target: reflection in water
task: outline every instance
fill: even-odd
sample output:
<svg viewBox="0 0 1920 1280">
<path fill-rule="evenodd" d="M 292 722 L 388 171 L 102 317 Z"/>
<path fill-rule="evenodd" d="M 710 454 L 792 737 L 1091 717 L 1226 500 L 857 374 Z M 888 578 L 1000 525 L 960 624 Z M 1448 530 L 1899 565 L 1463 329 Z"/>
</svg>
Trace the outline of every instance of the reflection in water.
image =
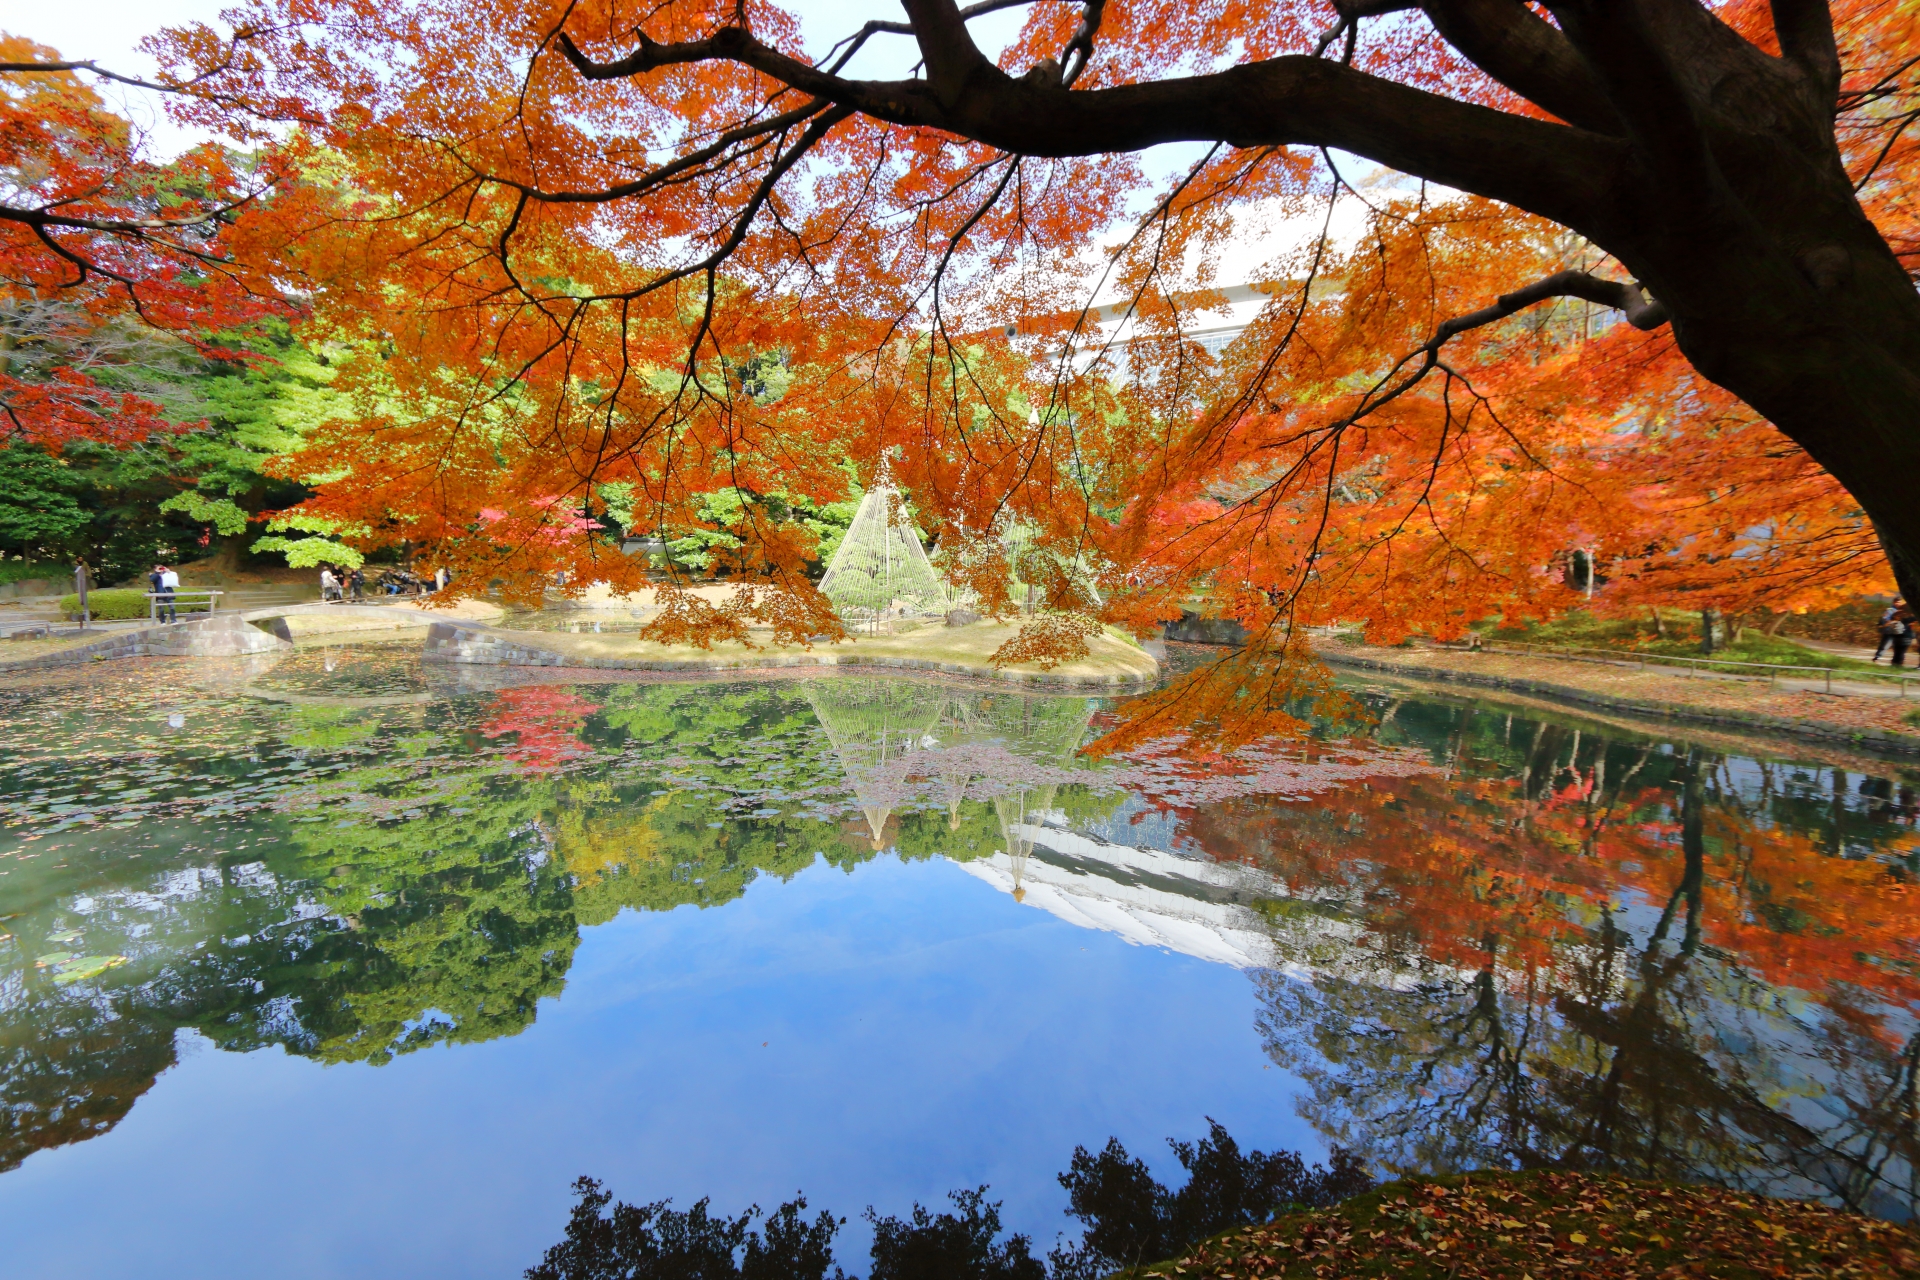
<svg viewBox="0 0 1920 1280">
<path fill-rule="evenodd" d="M 1821 1195 L 1885 1216 L 1908 1217 L 1915 1195 L 1917 932 L 1909 891 L 1915 859 L 1912 792 L 1892 805 L 1883 779 L 1850 793 L 1847 774 L 1601 740 L 1567 728 L 1462 711 L 1446 744 L 1453 776 L 1396 779 L 1313 806 L 1230 803 L 1195 816 L 1193 836 L 1214 853 L 1260 867 L 1277 889 L 1265 905 L 1278 954 L 1315 970 L 1310 983 L 1263 972 L 1261 1025 L 1273 1057 L 1310 1082 L 1306 1110 L 1317 1125 L 1392 1169 L 1571 1166 L 1728 1184 L 1784 1195 Z M 1331 935 L 1341 963 L 1323 964 Z"/>
<path fill-rule="evenodd" d="M 805 696 L 831 740 L 849 786 L 858 798 L 875 849 L 886 847 L 885 828 L 896 805 L 926 799 L 930 790 L 946 805 L 949 832 L 960 832 L 962 803 L 970 797 L 990 801 L 1001 837 L 993 855 L 1010 860 L 1016 900 L 1025 897 L 1020 881 L 1032 844 L 1025 832 L 1029 816 L 1050 811 L 1062 778 L 1075 776 L 1077 752 L 1086 735 L 1094 704 L 1082 698 L 1034 698 L 894 680 L 843 679 L 809 682 Z"/>
<path fill-rule="evenodd" d="M 1317 743 L 1192 766 L 1152 752 L 1097 764 L 1078 756 L 1097 704 L 900 680 L 849 678 L 713 686 L 622 684 L 449 693 L 402 650 L 357 645 L 193 685 L 188 663 L 47 680 L 0 692 L 0 697 L 0 1166 L 109 1130 L 174 1059 L 175 1031 L 191 1027 L 225 1050 L 273 1045 L 321 1062 L 380 1064 L 424 1047 L 516 1035 L 564 985 L 583 931 L 621 912 L 722 906 L 762 875 L 784 879 L 813 864 L 943 855 L 1027 905 L 1071 922 L 1249 971 L 1270 1056 L 1305 1082 L 1302 1107 L 1322 1133 L 1393 1170 L 1577 1164 L 1832 1197 L 1886 1216 L 1906 1216 L 1914 1202 L 1920 975 L 1913 910 L 1916 800 L 1905 778 L 1731 756 L 1439 702 L 1395 703 L 1369 743 Z"/>
</svg>

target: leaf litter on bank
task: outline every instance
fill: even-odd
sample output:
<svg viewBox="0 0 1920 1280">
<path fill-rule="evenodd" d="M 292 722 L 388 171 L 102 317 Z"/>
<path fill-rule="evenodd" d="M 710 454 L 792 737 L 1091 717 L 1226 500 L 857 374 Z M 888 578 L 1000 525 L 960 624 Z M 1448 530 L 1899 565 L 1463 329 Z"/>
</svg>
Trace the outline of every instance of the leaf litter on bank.
<svg viewBox="0 0 1920 1280">
<path fill-rule="evenodd" d="M 1721 1189 L 1642 1182 L 1614 1176 L 1569 1173 L 1480 1173 L 1396 1182 L 1332 1208 L 1287 1214 L 1260 1226 L 1229 1232 L 1197 1245 L 1180 1258 L 1119 1273 L 1130 1280 L 1158 1277 L 1204 1280 L 1338 1280 L 1348 1277 L 1404 1277 L 1408 1280 L 1547 1280 L 1560 1275 L 1625 1280 L 1710 1277 L 1716 1280 L 1913 1277 L 1920 1274 L 1920 1233 L 1912 1228 L 1803 1201 L 1779 1200 Z"/>
</svg>

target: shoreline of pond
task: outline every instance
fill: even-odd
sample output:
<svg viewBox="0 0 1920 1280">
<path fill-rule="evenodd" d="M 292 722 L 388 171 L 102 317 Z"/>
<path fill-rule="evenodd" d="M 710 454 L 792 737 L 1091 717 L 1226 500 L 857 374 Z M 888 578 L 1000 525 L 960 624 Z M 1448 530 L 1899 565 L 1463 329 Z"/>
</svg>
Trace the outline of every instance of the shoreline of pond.
<svg viewBox="0 0 1920 1280">
<path fill-rule="evenodd" d="M 1692 724 L 1852 748 L 1889 756 L 1920 756 L 1920 724 L 1908 729 L 1886 711 L 1902 713 L 1920 704 L 1800 691 L 1778 692 L 1755 687 L 1748 682 L 1720 681 L 1626 668 L 1571 669 L 1563 662 L 1501 654 L 1455 654 L 1355 646 L 1322 646 L 1314 654 L 1332 667 L 1368 672 L 1418 684 L 1462 686 L 1628 715 L 1658 722 Z M 1487 669 L 1465 671 L 1458 665 L 1440 665 L 1446 659 Z"/>
</svg>

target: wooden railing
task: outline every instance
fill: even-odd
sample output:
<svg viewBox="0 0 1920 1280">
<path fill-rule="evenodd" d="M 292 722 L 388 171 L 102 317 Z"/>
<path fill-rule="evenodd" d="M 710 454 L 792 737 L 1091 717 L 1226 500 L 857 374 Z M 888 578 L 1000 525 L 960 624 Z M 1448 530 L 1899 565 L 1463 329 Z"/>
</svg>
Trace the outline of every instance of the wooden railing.
<svg viewBox="0 0 1920 1280">
<path fill-rule="evenodd" d="M 150 602 L 150 621 L 158 622 L 158 615 L 163 603 L 172 606 L 171 611 L 177 614 L 179 605 L 185 604 L 189 612 L 204 612 L 210 615 L 217 610 L 217 598 L 226 593 L 217 590 L 178 589 L 168 592 L 149 592 L 145 593 Z"/>
</svg>

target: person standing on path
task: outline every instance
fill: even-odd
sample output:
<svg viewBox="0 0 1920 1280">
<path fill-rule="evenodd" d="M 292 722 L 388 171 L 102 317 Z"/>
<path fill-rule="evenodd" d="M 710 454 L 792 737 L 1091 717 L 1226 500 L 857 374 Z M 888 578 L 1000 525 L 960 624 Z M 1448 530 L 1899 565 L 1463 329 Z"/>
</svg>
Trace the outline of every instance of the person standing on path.
<svg viewBox="0 0 1920 1280">
<path fill-rule="evenodd" d="M 1879 643 L 1871 661 L 1876 663 L 1885 651 L 1893 645 L 1894 638 L 1898 633 L 1897 619 L 1905 604 L 1903 597 L 1896 597 L 1889 607 L 1883 611 L 1878 624 Z"/>
<path fill-rule="evenodd" d="M 362 568 L 354 567 L 349 573 L 347 581 L 352 601 L 357 602 L 361 601 L 364 584 L 364 576 Z"/>
<path fill-rule="evenodd" d="M 158 594 L 156 602 L 156 617 L 163 617 L 167 623 L 177 622 L 176 595 L 180 585 L 177 572 L 167 565 L 156 565 L 155 580 L 155 588 Z"/>
<path fill-rule="evenodd" d="M 340 589 L 338 581 L 330 566 L 322 564 L 320 574 L 321 599 L 323 603 L 334 601 L 340 597 Z"/>
<path fill-rule="evenodd" d="M 1916 619 L 1913 611 L 1903 604 L 1893 621 L 1897 629 L 1892 638 L 1893 657 L 1892 664 L 1896 667 L 1904 667 L 1906 654 L 1914 639 Z"/>
</svg>

